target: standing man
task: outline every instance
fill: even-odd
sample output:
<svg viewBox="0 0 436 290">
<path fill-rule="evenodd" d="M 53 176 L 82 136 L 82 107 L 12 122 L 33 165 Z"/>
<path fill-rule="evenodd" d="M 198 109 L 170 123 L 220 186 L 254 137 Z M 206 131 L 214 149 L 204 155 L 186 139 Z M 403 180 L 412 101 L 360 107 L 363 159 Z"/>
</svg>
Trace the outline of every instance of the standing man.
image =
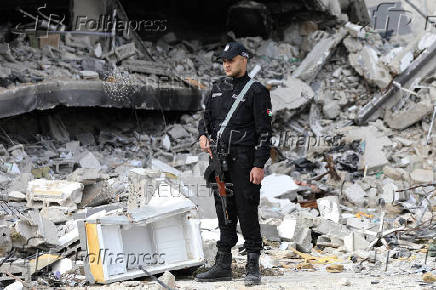
<svg viewBox="0 0 436 290">
<path fill-rule="evenodd" d="M 247 255 L 245 286 L 260 284 L 261 280 L 259 265 L 260 252 L 262 248 L 262 241 L 258 216 L 258 210 L 261 182 L 264 177 L 264 165 L 270 156 L 270 141 L 272 133 L 271 122 L 272 118 L 271 103 L 269 92 L 265 87 L 258 82 L 251 81 L 247 73 L 247 62 L 250 54 L 241 43 L 232 42 L 227 44 L 222 54 L 223 67 L 227 76 L 214 83 L 211 93 L 205 99 L 205 108 L 204 117 L 199 123 L 199 139 L 200 147 L 211 155 L 210 141 L 219 139 L 219 144 L 223 144 L 228 155 L 227 161 L 228 169 L 225 173 L 225 180 L 234 194 L 228 198 L 227 207 L 228 218 L 231 222 L 226 224 L 221 201 L 218 193 L 214 189 L 215 206 L 220 228 L 220 239 L 217 243 L 218 250 L 213 267 L 208 271 L 195 276 L 197 281 L 223 281 L 232 279 L 232 272 L 231 265 L 232 261 L 231 248 L 236 245 L 238 239 L 236 230 L 238 219 L 245 242 L 244 245 Z M 241 99 L 236 107 L 232 106 L 237 99 Z"/>
</svg>

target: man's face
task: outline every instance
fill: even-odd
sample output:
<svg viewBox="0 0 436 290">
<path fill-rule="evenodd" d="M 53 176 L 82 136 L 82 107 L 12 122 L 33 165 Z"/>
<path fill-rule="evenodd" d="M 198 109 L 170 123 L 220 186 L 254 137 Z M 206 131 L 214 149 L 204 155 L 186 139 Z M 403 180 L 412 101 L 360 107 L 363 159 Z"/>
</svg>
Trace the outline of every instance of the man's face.
<svg viewBox="0 0 436 290">
<path fill-rule="evenodd" d="M 240 55 L 236 55 L 233 59 L 223 59 L 223 67 L 225 72 L 228 77 L 240 77 L 244 75 L 246 71 L 247 62 L 247 58 L 244 57 Z"/>
</svg>

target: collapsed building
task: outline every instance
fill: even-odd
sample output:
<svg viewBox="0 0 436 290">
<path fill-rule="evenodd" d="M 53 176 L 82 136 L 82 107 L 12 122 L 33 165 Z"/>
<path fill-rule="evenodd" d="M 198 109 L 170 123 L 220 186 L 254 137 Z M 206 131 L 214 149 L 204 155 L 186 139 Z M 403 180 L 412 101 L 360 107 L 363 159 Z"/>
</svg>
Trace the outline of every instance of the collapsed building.
<svg viewBox="0 0 436 290">
<path fill-rule="evenodd" d="M 26 286 L 81 286 L 91 283 L 112 283 L 165 272 L 159 280 L 175 289 L 174 271 L 211 263 L 219 233 L 210 191 L 204 186 L 203 173 L 208 163 L 208 155 L 196 147 L 197 123 L 201 117 L 202 101 L 214 81 L 222 75 L 219 54 L 228 41 L 240 41 L 253 53 L 248 70 L 258 70 L 256 78 L 271 91 L 274 133 L 272 155 L 265 168 L 267 174 L 262 183 L 259 215 L 265 247 L 261 260 L 263 275 L 284 276 L 286 271 L 325 270 L 331 272 L 350 271 L 367 275 L 382 272 L 382 266 L 393 264 L 390 274 L 429 272 L 424 281 L 431 280 L 434 262 L 429 260 L 405 269 L 404 262 L 414 256 L 435 256 L 433 214 L 435 205 L 434 188 L 434 106 L 436 34 L 423 31 L 406 44 L 382 36 L 370 26 L 370 16 L 364 1 L 313 0 L 309 1 L 222 1 L 212 7 L 199 1 L 184 3 L 170 0 L 144 4 L 134 1 L 48 1 L 43 9 L 36 3 L 21 5 L 2 25 L 0 80 L 0 221 L 1 240 L 0 279 L 5 286 L 12 282 Z M 135 253 L 114 263 L 111 258 L 101 260 L 94 255 L 112 253 Z M 235 276 L 241 274 L 243 249 L 235 250 Z M 18 4 L 7 0 L 0 13 L 6 15 Z M 150 260 L 139 261 L 137 254 L 150 254 Z M 165 262 L 160 264 L 161 254 L 169 254 Z M 240 235 L 238 247 L 244 242 Z M 143 238 L 140 245 L 134 241 Z"/>
</svg>

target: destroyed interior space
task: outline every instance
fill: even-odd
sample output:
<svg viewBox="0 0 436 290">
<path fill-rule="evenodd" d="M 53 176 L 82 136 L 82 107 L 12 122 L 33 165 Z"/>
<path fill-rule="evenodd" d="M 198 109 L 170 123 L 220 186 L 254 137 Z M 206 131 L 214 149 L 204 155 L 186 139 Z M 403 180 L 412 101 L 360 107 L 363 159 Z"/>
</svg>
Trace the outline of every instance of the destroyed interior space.
<svg viewBox="0 0 436 290">
<path fill-rule="evenodd" d="M 206 182 L 204 174 L 212 159 L 199 143 L 199 124 L 205 115 L 205 101 L 216 83 L 225 78 L 222 55 L 230 43 L 240 43 L 250 54 L 247 64 L 248 75 L 265 87 L 272 101 L 268 113 L 272 126 L 270 157 L 263 168 L 258 213 L 262 243 L 259 264 L 262 281 L 251 289 L 436 289 L 436 185 L 434 164 L 436 151 L 436 0 L 300 0 L 214 1 L 64 0 L 1 0 L 0 5 L 0 289 L 243 289 L 248 257 L 240 224 L 237 228 L 238 243 L 231 249 L 231 281 L 197 282 L 196 275 L 206 272 L 216 261 L 220 230 L 214 196 L 216 188 Z"/>
</svg>

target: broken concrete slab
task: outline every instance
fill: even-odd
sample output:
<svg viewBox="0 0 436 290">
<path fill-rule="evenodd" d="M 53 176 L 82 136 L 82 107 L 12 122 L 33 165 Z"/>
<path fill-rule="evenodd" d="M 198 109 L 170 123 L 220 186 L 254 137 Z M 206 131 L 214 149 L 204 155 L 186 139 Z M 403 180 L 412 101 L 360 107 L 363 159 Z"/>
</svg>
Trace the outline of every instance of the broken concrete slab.
<svg viewBox="0 0 436 290">
<path fill-rule="evenodd" d="M 22 201 L 26 201 L 26 195 L 21 192 L 17 191 L 10 191 L 8 194 L 8 201 L 18 201 L 18 202 Z"/>
<path fill-rule="evenodd" d="M 420 121 L 425 117 L 433 112 L 433 106 L 429 100 L 425 100 L 417 103 L 407 110 L 403 111 L 396 111 L 392 112 L 389 108 L 385 113 L 384 120 L 390 128 L 397 129 L 403 129 L 407 128 L 416 123 Z"/>
<path fill-rule="evenodd" d="M 93 184 L 102 179 L 106 176 L 100 173 L 100 169 L 96 168 L 77 168 L 75 171 L 68 175 L 66 179 L 69 181 L 81 183 L 85 185 L 88 185 Z"/>
<path fill-rule="evenodd" d="M 273 115 L 283 110 L 286 109 L 292 112 L 301 109 L 310 103 L 311 100 L 313 99 L 314 93 L 311 87 L 306 83 L 298 79 L 294 78 L 289 78 L 283 83 L 288 87 L 283 87 L 275 89 L 270 92 L 271 96 L 271 100 L 272 106 L 274 109 Z"/>
<path fill-rule="evenodd" d="M 394 180 L 399 180 L 403 179 L 407 172 L 404 169 L 400 168 L 394 168 L 389 166 L 385 166 L 384 168 L 383 166 L 383 174 L 388 177 Z"/>
<path fill-rule="evenodd" d="M 83 184 L 75 182 L 72 182 L 61 180 L 36 179 L 29 182 L 26 194 L 27 206 L 33 208 L 49 207 L 54 204 L 73 208 L 77 208 L 77 204 L 81 202 L 83 189 Z"/>
<path fill-rule="evenodd" d="M 362 124 L 367 121 L 369 117 L 379 110 L 384 104 L 388 104 L 391 108 L 398 100 L 393 96 L 398 96 L 401 91 L 400 88 L 409 88 L 412 86 L 416 79 L 423 78 L 433 71 L 434 71 L 435 63 L 433 59 L 436 57 L 436 42 L 423 51 L 415 59 L 409 67 L 405 71 L 395 78 L 393 83 L 399 84 L 391 87 L 384 93 L 378 94 L 369 102 L 364 106 L 361 109 L 358 114 L 357 121 L 358 124 Z M 393 104 L 389 104 L 390 101 Z"/>
<path fill-rule="evenodd" d="M 28 213 L 30 217 L 28 220 L 21 219 L 16 222 L 11 230 L 11 235 L 14 248 L 15 247 L 25 248 L 32 247 L 36 247 L 44 243 L 56 246 L 59 242 L 57 235 L 57 229 L 54 223 L 43 217 L 36 211 L 31 211 Z"/>
<path fill-rule="evenodd" d="M 185 128 L 179 124 L 177 125 L 172 126 L 172 127 L 168 132 L 168 133 L 173 140 L 179 140 L 183 138 L 191 137 L 191 135 L 187 132 Z"/>
<path fill-rule="evenodd" d="M 344 238 L 352 232 L 344 225 L 335 223 L 335 222 L 328 220 L 320 218 L 315 218 L 313 222 L 315 224 L 312 228 L 313 231 L 320 234 L 335 238 L 342 241 L 343 243 Z"/>
<path fill-rule="evenodd" d="M 362 170 L 366 168 L 368 174 L 369 174 L 382 169 L 388 162 L 386 155 L 383 150 L 385 146 L 393 146 L 392 141 L 375 127 L 373 126 L 369 126 L 365 127 L 346 127 L 339 130 L 340 132 L 344 133 L 346 137 L 345 139 L 350 141 L 355 140 L 362 140 L 364 143 L 364 150 L 363 157 L 360 162 L 359 167 Z"/>
<path fill-rule="evenodd" d="M 350 53 L 356 53 L 360 52 L 363 48 L 363 44 L 362 43 L 358 38 L 354 38 L 354 37 L 349 36 L 345 38 L 344 37 L 343 43 L 344 45 Z"/>
<path fill-rule="evenodd" d="M 375 49 L 371 47 L 366 45 L 359 53 L 353 54 L 349 54 L 349 61 L 355 70 L 371 84 L 375 85 L 382 89 L 387 87 L 392 81 L 392 77 L 389 72 L 389 71 L 380 60 Z"/>
<path fill-rule="evenodd" d="M 341 29 L 334 35 L 328 38 L 323 39 L 315 45 L 311 52 L 310 52 L 299 66 L 292 75 L 293 78 L 298 78 L 304 81 L 309 83 L 313 81 L 323 66 L 330 56 L 332 52 L 336 47 L 342 40 L 346 35 L 346 30 Z"/>
</svg>

